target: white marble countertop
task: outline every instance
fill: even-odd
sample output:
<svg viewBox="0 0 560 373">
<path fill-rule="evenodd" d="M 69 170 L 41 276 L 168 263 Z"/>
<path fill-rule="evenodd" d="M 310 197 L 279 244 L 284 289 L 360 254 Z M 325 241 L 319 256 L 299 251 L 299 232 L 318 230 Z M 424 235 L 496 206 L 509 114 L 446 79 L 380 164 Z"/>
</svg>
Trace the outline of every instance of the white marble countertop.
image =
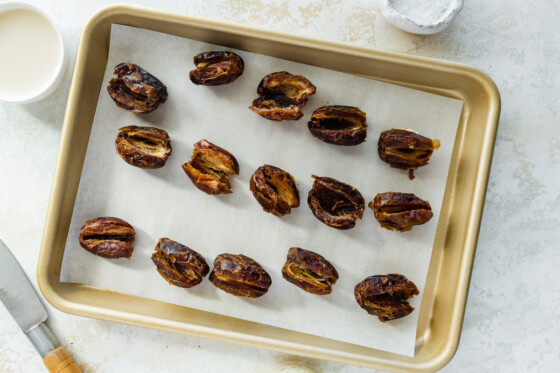
<svg viewBox="0 0 560 373">
<path fill-rule="evenodd" d="M 376 0 L 222 0 L 158 1 L 138 0 L 130 3 L 275 29 L 283 31 L 466 63 L 485 71 L 495 80 L 502 97 L 502 114 L 460 346 L 454 358 L 443 372 L 551 372 L 557 370 L 560 359 L 560 286 L 560 255 L 558 235 L 560 222 L 560 31 L 560 1 L 544 0 L 537 3 L 518 0 L 467 0 L 462 12 L 448 29 L 433 36 L 417 36 L 405 33 L 391 26 L 378 14 Z M 305 362 L 320 372 L 373 372 L 368 369 L 300 358 L 247 347 L 65 315 L 49 306 L 49 324 L 86 372 L 274 372 L 279 363 L 296 360 Z M 36 265 L 70 81 L 70 72 L 55 94 L 40 102 L 23 106 L 0 103 L 0 236 L 12 250 L 34 283 Z M 46 372 L 39 357 L 5 309 L 0 304 L 0 372 Z M 111 1 L 31 0 L 49 10 L 59 22 L 73 59 L 81 29 L 91 15 Z"/>
</svg>

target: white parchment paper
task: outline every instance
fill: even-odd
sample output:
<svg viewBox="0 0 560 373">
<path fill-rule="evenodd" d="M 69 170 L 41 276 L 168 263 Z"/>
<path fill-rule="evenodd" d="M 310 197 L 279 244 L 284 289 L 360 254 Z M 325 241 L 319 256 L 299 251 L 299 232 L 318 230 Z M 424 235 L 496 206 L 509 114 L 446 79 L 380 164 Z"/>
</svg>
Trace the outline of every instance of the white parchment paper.
<svg viewBox="0 0 560 373">
<path fill-rule="evenodd" d="M 227 49 L 222 47 L 126 26 L 113 25 L 108 63 L 100 95 L 66 247 L 61 276 L 62 282 L 75 282 L 154 299 L 406 355 L 413 356 L 418 313 L 424 286 L 462 102 L 418 91 L 288 61 L 231 49 L 245 60 L 245 71 L 239 79 L 228 85 L 217 87 L 194 86 L 188 78 L 193 56 L 203 51 Z M 325 226 L 313 216 L 305 201 L 312 184 L 311 174 L 333 177 L 356 187 L 369 203 L 377 193 L 389 191 L 412 192 L 431 203 L 435 216 L 429 223 L 404 233 L 392 232 L 380 227 L 369 208 L 353 230 L 341 231 Z M 192 290 L 170 286 L 157 272 L 150 258 L 160 237 L 168 237 L 199 251 L 210 265 L 219 253 L 244 254 L 258 261 L 272 276 L 272 285 L 268 293 L 257 299 L 237 298 L 216 288 L 206 279 Z M 256 96 L 256 88 L 262 77 L 272 72 L 283 70 L 306 76 L 317 86 L 317 92 L 303 109 L 305 115 L 300 121 L 272 122 L 253 113 L 247 108 Z M 415 312 L 402 319 L 381 323 L 358 306 L 353 295 L 354 286 L 368 275 L 402 273 L 418 286 L 421 294 L 410 300 Z M 167 102 L 148 115 L 133 114 L 117 108 L 105 89 L 116 64 L 129 61 L 140 65 L 167 85 L 169 94 Z M 180 166 L 192 155 L 192 144 L 204 138 L 235 154 L 240 166 L 240 175 L 232 177 L 233 195 L 209 196 L 194 187 Z M 431 164 L 416 171 L 416 179 L 410 182 L 405 171 L 389 167 L 377 157 L 377 142 L 380 132 L 392 128 L 411 128 L 426 136 L 441 139 L 441 147 L 432 157 Z M 355 105 L 367 113 L 368 135 L 366 142 L 354 147 L 340 147 L 324 143 L 311 136 L 307 128 L 307 120 L 314 109 L 327 104 Z M 173 152 L 165 167 L 155 170 L 144 170 L 127 165 L 115 152 L 114 141 L 119 128 L 127 125 L 154 126 L 167 130 L 171 138 Z M 108 260 L 92 255 L 78 245 L 79 230 L 85 221 L 100 216 L 117 216 L 133 224 L 137 234 L 132 259 Z M 254 170 L 264 164 L 272 164 L 289 172 L 296 178 L 302 205 L 283 219 L 264 212 L 249 191 L 249 179 Z M 330 295 L 319 296 L 306 293 L 281 278 L 281 270 L 289 248 L 297 246 L 320 253 L 337 268 L 340 278 Z"/>
</svg>

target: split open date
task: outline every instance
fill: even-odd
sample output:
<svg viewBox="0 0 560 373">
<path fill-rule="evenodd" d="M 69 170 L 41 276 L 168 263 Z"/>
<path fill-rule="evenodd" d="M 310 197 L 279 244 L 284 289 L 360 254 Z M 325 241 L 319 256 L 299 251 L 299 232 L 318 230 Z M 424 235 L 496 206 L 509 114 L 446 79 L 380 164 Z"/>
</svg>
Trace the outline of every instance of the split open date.
<svg viewBox="0 0 560 373">
<path fill-rule="evenodd" d="M 168 97 L 167 88 L 160 80 L 138 65 L 131 63 L 121 63 L 114 67 L 114 74 L 118 76 L 114 78 L 109 82 L 107 89 L 109 94 L 119 108 L 135 113 L 146 114 L 151 112 L 157 109 L 159 105 L 165 103 Z"/>
<path fill-rule="evenodd" d="M 320 177 L 313 175 L 314 181 L 312 188 L 308 194 L 308 204 L 312 212 L 317 219 L 326 225 L 338 229 L 350 229 L 354 227 L 358 219 L 361 219 L 364 211 L 365 201 L 360 192 L 355 188 L 345 183 L 329 177 Z"/>
<path fill-rule="evenodd" d="M 163 167 L 172 151 L 172 149 L 169 135 L 165 130 L 153 127 L 149 127 L 127 126 L 120 129 L 115 141 L 116 150 L 118 155 L 127 163 L 136 167 L 146 169 L 153 169 Z"/>
<path fill-rule="evenodd" d="M 293 177 L 287 172 L 277 167 L 269 165 L 263 165 L 256 170 L 253 174 L 250 181 L 250 189 L 257 201 L 262 206 L 264 211 L 268 212 L 280 217 L 291 213 L 292 208 L 299 207 L 299 193 Z"/>
<path fill-rule="evenodd" d="M 345 146 L 352 146 L 357 145 L 365 141 L 367 133 L 366 113 L 355 107 L 347 106 L 333 105 L 331 106 L 323 106 L 314 111 L 308 124 L 308 129 L 313 136 L 327 143 Z"/>
<path fill-rule="evenodd" d="M 265 294 L 268 290 L 272 283 L 271 277 L 263 267 L 257 262 L 251 258 L 241 254 L 237 255 L 229 254 L 219 254 L 214 261 L 214 267 L 210 275 L 209 279 L 215 286 L 228 293 L 237 296 L 256 298 Z"/>
<path fill-rule="evenodd" d="M 392 167 L 400 168 L 405 170 L 409 170 L 409 178 L 414 180 L 414 170 L 419 167 L 427 165 L 434 150 L 438 149 L 441 142 L 437 139 L 432 140 L 413 131 L 398 129 L 391 129 L 381 133 L 378 143 L 378 154 L 381 160 L 387 163 Z"/>
<path fill-rule="evenodd" d="M 130 258 L 134 250 L 133 243 L 135 239 L 135 232 L 133 227 L 127 222 L 121 219 L 114 217 L 99 217 L 94 219 L 88 220 L 80 230 L 79 242 L 82 247 L 92 254 L 109 259 L 126 258 Z"/>
<path fill-rule="evenodd" d="M 425 224 L 434 216 L 429 202 L 423 200 L 413 194 L 408 193 L 390 192 L 385 192 L 377 195 L 368 205 L 373 211 L 375 217 L 379 222 L 382 227 L 391 230 L 396 230 L 402 232 L 411 230 L 413 226 Z"/>
<path fill-rule="evenodd" d="M 211 51 L 198 54 L 194 58 L 195 70 L 190 71 L 189 77 L 192 82 L 197 85 L 216 86 L 227 84 L 232 82 L 242 75 L 244 68 L 244 61 L 240 56 L 232 52 L 226 51 Z"/>
<path fill-rule="evenodd" d="M 183 164 L 182 168 L 195 186 L 200 190 L 210 195 L 225 194 L 232 193 L 231 189 L 230 176 L 239 174 L 239 166 L 237 160 L 230 152 L 204 139 L 194 144 L 191 160 Z"/>
<path fill-rule="evenodd" d="M 416 295 L 420 294 L 415 284 L 402 275 L 398 274 L 389 274 L 387 275 L 377 275 L 368 277 L 355 286 L 354 295 L 359 305 L 370 314 L 378 317 L 381 322 L 392 320 L 404 317 L 411 313 L 415 309 L 406 301 Z"/>
<path fill-rule="evenodd" d="M 332 287 L 337 281 L 339 277 L 338 273 L 333 265 L 326 259 L 322 256 L 314 252 L 296 247 L 289 249 L 286 261 L 282 269 L 282 275 L 284 279 L 297 286 L 303 290 L 310 293 L 320 295 L 330 294 L 332 291 Z"/>
<path fill-rule="evenodd" d="M 161 238 L 156 246 L 155 251 L 152 255 L 152 260 L 161 276 L 173 285 L 184 288 L 190 288 L 200 283 L 209 271 L 209 267 L 202 255 L 186 246 L 179 243 L 168 238 Z"/>
<path fill-rule="evenodd" d="M 249 109 L 267 119 L 275 121 L 290 120 L 299 120 L 303 115 L 301 108 L 307 103 L 309 96 L 316 92 L 316 88 L 309 80 L 302 76 L 298 75 L 294 75 L 285 71 L 270 73 L 262 79 L 257 88 L 257 93 L 259 97 L 255 99 Z"/>
</svg>

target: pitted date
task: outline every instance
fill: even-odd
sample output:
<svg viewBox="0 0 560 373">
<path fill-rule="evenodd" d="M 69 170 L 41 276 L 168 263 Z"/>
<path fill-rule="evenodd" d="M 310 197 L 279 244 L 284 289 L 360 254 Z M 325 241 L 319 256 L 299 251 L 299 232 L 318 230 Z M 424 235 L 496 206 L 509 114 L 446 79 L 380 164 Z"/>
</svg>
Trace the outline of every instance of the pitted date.
<svg viewBox="0 0 560 373">
<path fill-rule="evenodd" d="M 80 232 L 79 241 L 81 246 L 92 254 L 109 259 L 124 258 L 130 258 L 133 252 L 133 244 L 135 237 L 135 232 L 132 226 L 124 220 L 113 217 L 100 217 L 86 221 Z"/>
<path fill-rule="evenodd" d="M 313 136 L 327 143 L 345 146 L 353 146 L 364 142 L 367 134 L 366 113 L 355 107 L 334 105 L 332 106 L 323 106 L 314 111 L 308 124 L 308 129 Z"/>
<path fill-rule="evenodd" d="M 226 51 L 211 51 L 198 54 L 194 58 L 195 70 L 190 71 L 189 77 L 192 82 L 197 85 L 216 86 L 227 84 L 232 82 L 238 78 L 244 72 L 244 61 L 240 56 L 232 52 Z"/>
<path fill-rule="evenodd" d="M 268 290 L 272 282 L 270 276 L 260 264 L 254 260 L 241 254 L 237 255 L 229 254 L 219 254 L 214 261 L 214 268 L 210 274 L 209 279 L 215 286 L 228 293 L 237 296 L 256 298 L 265 294 Z"/>
<path fill-rule="evenodd" d="M 231 193 L 230 175 L 239 175 L 239 166 L 235 157 L 226 150 L 203 139 L 194 144 L 193 155 L 190 161 L 182 165 L 183 169 L 196 187 L 200 190 L 210 195 L 225 194 Z"/>
<path fill-rule="evenodd" d="M 283 278 L 305 291 L 313 294 L 322 295 L 330 294 L 332 290 L 332 286 L 337 282 L 339 276 L 333 265 L 322 256 L 316 253 L 296 247 L 289 249 L 286 261 L 282 269 L 282 274 Z"/>
<path fill-rule="evenodd" d="M 437 138 L 433 140 L 411 131 L 399 129 L 391 129 L 381 133 L 378 144 L 378 152 L 380 159 L 387 163 L 393 167 L 409 170 L 409 178 L 413 180 L 414 176 L 413 171 L 417 168 L 428 164 L 433 151 L 440 147 L 440 142 Z"/>
<path fill-rule="evenodd" d="M 413 194 L 393 192 L 385 192 L 377 195 L 368 205 L 373 211 L 376 218 L 382 227 L 391 230 L 396 230 L 401 232 L 411 230 L 413 226 L 424 224 L 430 220 L 433 215 L 429 202 L 423 200 Z"/>
<path fill-rule="evenodd" d="M 262 79 L 257 90 L 259 97 L 255 99 L 249 108 L 254 112 L 262 116 L 267 119 L 275 121 L 288 120 L 296 120 L 302 118 L 301 108 L 308 102 L 308 97 L 316 92 L 316 88 L 309 80 L 302 76 L 291 74 L 285 71 L 270 73 Z"/>
<path fill-rule="evenodd" d="M 368 277 L 355 286 L 354 293 L 357 303 L 370 314 L 378 317 L 381 322 L 392 320 L 404 317 L 411 313 L 414 309 L 407 300 L 420 293 L 414 283 L 408 280 L 405 276 L 398 274 L 389 274 L 387 275 L 377 275 Z"/>
<path fill-rule="evenodd" d="M 168 97 L 167 88 L 163 83 L 144 69 L 137 65 L 130 63 L 120 63 L 115 67 L 114 72 L 117 76 L 110 81 L 107 89 L 109 94 L 118 107 L 131 112 L 145 114 L 154 111 L 159 105 L 164 103 Z"/>
<path fill-rule="evenodd" d="M 172 285 L 184 288 L 190 288 L 200 283 L 209 271 L 209 267 L 202 255 L 186 246 L 167 238 L 161 238 L 159 241 L 151 258 L 161 276 L 165 279 Z"/>
<path fill-rule="evenodd" d="M 256 170 L 252 176 L 250 182 L 250 188 L 255 198 L 263 208 L 264 211 L 268 212 L 280 217 L 291 213 L 291 209 L 299 206 L 299 192 L 292 176 L 287 172 L 274 166 L 268 165 L 263 165 Z"/>
<path fill-rule="evenodd" d="M 153 127 L 146 127 L 128 126 L 119 129 L 119 133 L 116 138 L 115 142 L 117 153 L 121 158 L 131 165 L 145 169 L 149 169 L 160 168 L 164 166 L 172 150 L 168 133 L 164 130 Z"/>
<path fill-rule="evenodd" d="M 314 181 L 313 186 L 308 195 L 308 204 L 313 213 L 316 218 L 328 226 L 338 229 L 349 229 L 354 227 L 357 219 L 361 219 L 364 211 L 365 203 L 364 199 L 359 191 L 351 186 L 329 177 L 318 177 L 313 175 Z"/>
</svg>

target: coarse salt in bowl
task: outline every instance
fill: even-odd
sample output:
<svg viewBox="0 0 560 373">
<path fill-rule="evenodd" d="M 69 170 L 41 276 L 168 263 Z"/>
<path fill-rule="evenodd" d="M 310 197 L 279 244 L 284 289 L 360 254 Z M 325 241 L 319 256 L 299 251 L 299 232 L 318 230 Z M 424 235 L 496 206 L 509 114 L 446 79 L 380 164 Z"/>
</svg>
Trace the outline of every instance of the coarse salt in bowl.
<svg viewBox="0 0 560 373">
<path fill-rule="evenodd" d="M 416 34 L 434 34 L 443 30 L 450 24 L 461 10 L 463 6 L 463 0 L 381 0 L 382 13 L 389 23 L 405 31 Z"/>
</svg>

